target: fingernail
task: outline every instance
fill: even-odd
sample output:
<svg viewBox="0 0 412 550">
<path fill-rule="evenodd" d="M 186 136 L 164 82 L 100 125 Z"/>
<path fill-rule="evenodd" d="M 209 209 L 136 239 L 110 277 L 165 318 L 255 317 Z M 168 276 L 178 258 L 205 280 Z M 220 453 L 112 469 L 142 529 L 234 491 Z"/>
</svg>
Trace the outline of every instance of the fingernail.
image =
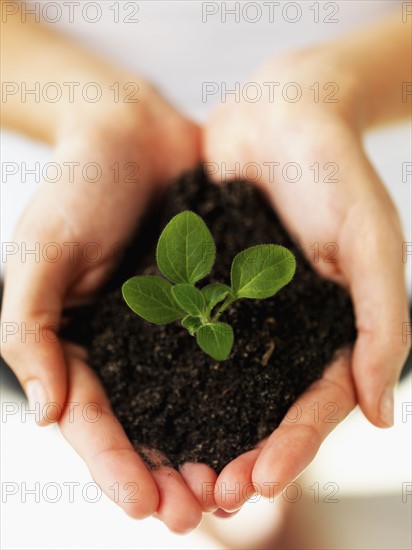
<svg viewBox="0 0 412 550">
<path fill-rule="evenodd" d="M 381 421 L 388 427 L 393 426 L 394 422 L 394 389 L 391 385 L 385 388 L 382 394 L 380 402 L 380 409 L 379 409 Z"/>
<path fill-rule="evenodd" d="M 30 379 L 25 385 L 25 391 L 28 399 L 30 411 L 31 410 L 35 411 L 35 419 L 37 423 L 41 421 L 42 417 L 42 413 L 43 409 L 47 402 L 46 393 L 42 385 L 39 380 L 35 379 Z"/>
</svg>

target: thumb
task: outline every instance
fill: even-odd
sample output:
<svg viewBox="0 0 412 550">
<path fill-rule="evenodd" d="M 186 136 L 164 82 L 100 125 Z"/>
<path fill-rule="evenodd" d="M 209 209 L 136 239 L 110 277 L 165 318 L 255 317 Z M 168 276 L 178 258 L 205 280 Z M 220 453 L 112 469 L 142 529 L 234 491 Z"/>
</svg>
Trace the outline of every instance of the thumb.
<svg viewBox="0 0 412 550">
<path fill-rule="evenodd" d="M 44 243 L 20 241 L 13 243 L 15 253 L 7 259 L 1 325 L 2 355 L 21 383 L 29 401 L 30 411 L 34 411 L 36 421 L 40 426 L 56 421 L 62 412 L 66 397 L 67 387 L 67 378 L 66 367 L 61 346 L 58 337 L 62 306 L 62 298 L 65 292 L 64 284 L 65 276 L 70 270 L 64 261 L 51 262 L 44 258 L 40 252 Z"/>
<path fill-rule="evenodd" d="M 346 224 L 355 230 L 345 230 L 342 247 L 342 258 L 354 303 L 358 335 L 353 354 L 353 373 L 360 405 L 367 418 L 378 427 L 390 427 L 393 423 L 394 406 L 393 401 L 393 392 L 408 353 L 409 347 L 407 340 L 404 336 L 404 328 L 410 321 L 404 271 L 405 265 L 402 260 L 402 245 L 403 239 L 398 220 L 391 216 L 389 211 L 375 213 L 365 217 L 365 208 L 355 208 L 351 212 Z"/>
</svg>

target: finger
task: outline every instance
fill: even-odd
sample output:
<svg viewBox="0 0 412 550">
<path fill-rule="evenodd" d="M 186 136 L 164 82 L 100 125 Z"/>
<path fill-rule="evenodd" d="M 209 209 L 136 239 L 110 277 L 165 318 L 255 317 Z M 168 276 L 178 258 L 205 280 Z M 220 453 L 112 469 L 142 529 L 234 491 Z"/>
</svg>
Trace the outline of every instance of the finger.
<svg viewBox="0 0 412 550">
<path fill-rule="evenodd" d="M 164 187 L 184 173 L 196 167 L 200 160 L 202 132 L 200 126 L 191 120 L 182 116 L 173 109 L 163 99 L 155 105 L 155 118 L 153 126 L 157 129 L 153 136 L 146 126 L 145 131 L 149 138 L 146 137 L 145 147 L 148 147 L 146 159 L 154 156 L 151 163 L 152 177 L 154 181 Z M 162 125 L 159 127 L 155 120 L 162 120 Z"/>
<path fill-rule="evenodd" d="M 226 512 L 234 512 L 240 509 L 242 506 L 256 491 L 252 481 L 252 471 L 261 449 L 254 449 L 241 455 L 229 463 L 221 472 L 216 482 L 215 496 L 215 500 L 220 509 Z"/>
<path fill-rule="evenodd" d="M 403 238 L 397 216 L 389 206 L 385 211 L 380 205 L 373 208 L 373 199 L 370 199 L 369 210 L 360 204 L 352 208 L 346 220 L 342 235 L 342 251 L 341 264 L 349 284 L 354 304 L 358 334 L 353 357 L 353 373 L 358 395 L 359 404 L 369 420 L 378 427 L 390 427 L 393 423 L 393 391 L 409 351 L 409 344 L 403 333 L 404 329 L 409 323 L 408 303 L 402 255 Z M 370 210 L 370 217 L 364 214 Z"/>
<path fill-rule="evenodd" d="M 67 371 L 60 343 L 57 336 L 64 292 L 64 283 L 66 276 L 62 262 L 51 263 L 27 254 L 27 259 L 20 260 L 17 253 L 7 264 L 1 320 L 2 334 L 2 355 L 17 376 L 28 397 L 30 408 L 35 409 L 38 424 L 43 425 L 57 420 L 63 408 L 67 389 Z M 27 246 L 27 250 L 36 250 L 41 243 L 20 241 L 17 245 L 21 251 L 23 246 Z"/>
<path fill-rule="evenodd" d="M 180 473 L 172 467 L 169 460 L 159 451 L 144 447 L 142 451 L 149 462 L 151 466 L 151 472 L 157 486 L 159 494 L 159 504 L 155 516 L 166 524 L 167 527 L 172 531 L 179 534 L 185 534 L 196 528 L 202 517 L 202 509 L 196 497 L 188 486 Z"/>
<path fill-rule="evenodd" d="M 244 155 L 246 145 L 244 137 L 245 133 L 245 123 L 243 119 L 243 110 L 239 108 L 239 104 L 229 102 L 218 105 L 212 113 L 204 130 L 203 151 L 203 156 L 206 161 L 203 166 L 208 178 L 216 183 L 220 183 L 240 178 L 239 169 L 236 169 Z"/>
<path fill-rule="evenodd" d="M 217 507 L 215 500 L 215 485 L 217 476 L 213 469 L 205 464 L 191 463 L 185 463 L 180 467 L 179 472 L 187 485 L 197 500 L 203 512 L 212 512 L 216 511 Z"/>
<path fill-rule="evenodd" d="M 347 415 L 354 407 L 356 403 L 356 398 L 351 375 L 349 353 L 342 353 L 326 371 L 321 379 L 313 384 L 296 402 L 291 408 L 279 426 L 272 434 L 258 456 L 252 472 L 252 480 L 256 490 L 266 498 L 272 498 L 281 492 L 286 485 L 297 477 L 309 464 L 315 456 L 322 442 L 327 436 Z"/>
<path fill-rule="evenodd" d="M 185 534 L 196 528 L 200 522 L 202 517 L 202 510 L 196 498 L 191 491 L 180 474 L 174 468 L 166 466 L 161 466 L 151 471 L 158 489 L 160 500 L 156 515 L 172 531 L 179 534 Z"/>
<path fill-rule="evenodd" d="M 84 362 L 76 346 L 66 345 L 69 368 L 69 380 L 70 388 L 67 405 L 59 422 L 60 429 L 65 438 L 86 463 L 93 478 L 107 496 L 116 503 L 130 516 L 139 519 L 152 515 L 157 509 L 159 502 L 159 495 L 156 484 L 145 464 L 135 451 L 111 409 L 102 387 L 96 376 Z"/>
<path fill-rule="evenodd" d="M 235 516 L 239 511 L 240 509 L 233 512 L 227 512 L 219 508 L 212 514 L 216 517 L 220 519 L 228 519 Z"/>
</svg>

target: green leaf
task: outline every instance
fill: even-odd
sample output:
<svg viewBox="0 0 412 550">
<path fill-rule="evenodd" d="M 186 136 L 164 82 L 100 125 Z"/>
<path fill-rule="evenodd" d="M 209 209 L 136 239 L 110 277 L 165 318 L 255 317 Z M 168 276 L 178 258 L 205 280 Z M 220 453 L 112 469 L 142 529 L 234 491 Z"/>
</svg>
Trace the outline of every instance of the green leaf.
<svg viewBox="0 0 412 550">
<path fill-rule="evenodd" d="M 229 355 L 233 345 L 234 337 L 232 327 L 225 323 L 209 323 L 199 328 L 196 335 L 196 339 L 198 344 L 204 352 L 211 356 L 214 359 L 218 361 L 225 360 Z"/>
<path fill-rule="evenodd" d="M 193 284 L 204 277 L 210 272 L 215 260 L 215 246 L 212 235 L 203 220 L 197 215 L 190 211 L 185 211 L 172 218 L 163 231 L 159 239 L 156 255 L 159 268 L 165 277 L 176 283 L 186 283 Z"/>
<path fill-rule="evenodd" d="M 188 315 L 181 322 L 182 326 L 187 329 L 189 333 L 193 336 L 195 333 L 202 325 L 201 319 L 198 316 Z"/>
<path fill-rule="evenodd" d="M 201 291 L 206 303 L 208 312 L 210 312 L 219 302 L 223 301 L 231 290 L 229 286 L 219 283 L 213 283 L 204 287 Z"/>
<path fill-rule="evenodd" d="M 296 268 L 296 260 L 292 253 L 285 247 L 278 245 L 269 244 L 255 246 L 247 249 L 238 254 L 233 261 L 231 271 L 231 282 L 233 291 L 238 298 L 267 298 L 272 296 L 292 279 Z"/>
<path fill-rule="evenodd" d="M 159 324 L 166 324 L 181 318 L 185 315 L 174 300 L 171 292 L 172 286 L 168 281 L 158 276 L 141 276 L 134 277 L 125 282 L 122 287 L 122 293 L 125 300 L 128 305 L 133 311 L 146 320 L 152 323 Z"/>
<path fill-rule="evenodd" d="M 175 300 L 180 307 L 189 314 L 195 316 L 200 315 L 203 313 L 205 306 L 205 302 L 202 294 L 200 290 L 190 284 L 183 283 L 172 287 L 172 294 Z"/>
</svg>

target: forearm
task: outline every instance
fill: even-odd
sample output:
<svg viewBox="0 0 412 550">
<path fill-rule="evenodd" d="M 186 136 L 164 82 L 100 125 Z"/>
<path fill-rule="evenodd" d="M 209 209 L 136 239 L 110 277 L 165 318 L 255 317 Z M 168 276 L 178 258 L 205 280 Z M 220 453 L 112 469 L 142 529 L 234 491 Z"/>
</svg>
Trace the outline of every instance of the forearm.
<svg viewBox="0 0 412 550">
<path fill-rule="evenodd" d="M 115 67 L 77 45 L 64 36 L 53 31 L 46 26 L 30 21 L 22 22 L 20 13 L 7 16 L 6 21 L 1 23 L 2 109 L 2 125 L 52 143 L 67 124 L 72 124 L 74 115 L 79 120 L 99 118 L 103 110 L 107 115 L 108 109 L 113 109 L 115 115 L 122 107 L 123 99 L 122 95 L 124 83 L 137 79 L 124 71 Z M 141 96 L 141 86 L 133 88 L 135 100 Z"/>
<path fill-rule="evenodd" d="M 333 62 L 337 71 L 337 75 L 348 75 L 349 79 L 356 83 L 353 87 L 353 108 L 356 112 L 357 120 L 362 129 L 406 117 L 412 115 L 412 49 L 411 16 L 403 22 L 400 8 L 391 18 L 350 35 L 341 38 L 326 48 L 326 58 Z"/>
</svg>

